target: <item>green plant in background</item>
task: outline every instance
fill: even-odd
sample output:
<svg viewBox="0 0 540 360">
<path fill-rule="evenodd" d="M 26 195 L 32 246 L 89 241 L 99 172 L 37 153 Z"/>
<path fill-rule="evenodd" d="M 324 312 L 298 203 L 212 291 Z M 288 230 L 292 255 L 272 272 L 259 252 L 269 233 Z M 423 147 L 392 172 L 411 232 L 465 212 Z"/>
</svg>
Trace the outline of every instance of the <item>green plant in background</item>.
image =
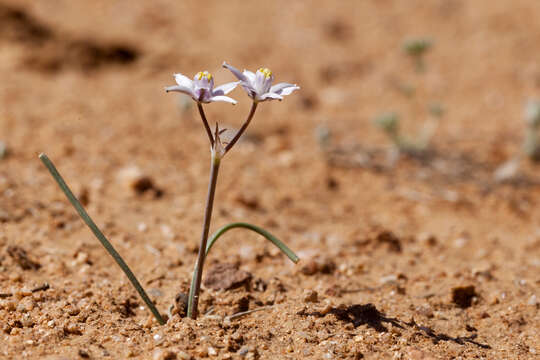
<svg viewBox="0 0 540 360">
<path fill-rule="evenodd" d="M 421 155 L 428 149 L 430 140 L 434 129 L 425 125 L 422 134 L 415 139 L 411 139 L 405 136 L 401 133 L 399 121 L 400 123 L 399 115 L 394 112 L 387 112 L 375 117 L 373 121 L 375 125 L 382 129 L 389 138 L 394 146 L 399 152 L 411 155 Z"/>
<path fill-rule="evenodd" d="M 540 101 L 532 100 L 526 103 L 524 113 L 524 117 L 527 127 L 526 127 L 524 143 L 523 144 L 523 151 L 531 160 L 536 162 L 540 161 L 540 138 L 539 134 L 540 122 Z"/>
<path fill-rule="evenodd" d="M 519 174 L 523 157 L 527 157 L 534 162 L 540 162 L 540 137 L 539 133 L 540 123 L 540 101 L 536 100 L 530 100 L 525 104 L 524 111 L 524 118 L 526 126 L 524 139 L 523 141 L 522 150 L 513 156 L 512 158 L 496 168 L 493 174 L 494 180 L 498 182 L 504 182 L 514 180 Z"/>
<path fill-rule="evenodd" d="M 223 67 L 231 71 L 240 80 L 214 87 L 214 77 L 207 71 L 197 73 L 192 80 L 181 74 L 174 74 L 177 85 L 165 88 L 166 92 L 179 92 L 189 95 L 197 104 L 199 113 L 210 143 L 211 161 L 210 178 L 204 216 L 203 227 L 198 255 L 193 274 L 188 300 L 188 308 L 187 315 L 195 320 L 198 315 L 198 303 L 203 270 L 205 260 L 211 248 L 220 237 L 228 231 L 235 228 L 241 228 L 253 231 L 261 235 L 280 249 L 294 264 L 300 259 L 283 243 L 267 231 L 249 223 L 239 222 L 228 224 L 219 229 L 216 233 L 209 237 L 209 232 L 218 175 L 221 162 L 224 157 L 233 147 L 243 134 L 253 118 L 259 103 L 271 100 L 282 100 L 285 96 L 300 88 L 296 85 L 288 83 L 280 83 L 273 85 L 274 76 L 268 68 L 261 68 L 254 73 L 246 70 L 242 72 L 224 62 Z M 252 104 L 249 114 L 241 127 L 230 142 L 226 143 L 220 138 L 223 132 L 216 123 L 214 132 L 210 127 L 203 109 L 203 104 L 221 101 L 236 104 L 236 100 L 227 96 L 237 85 L 241 86 L 252 100 Z M 165 321 L 133 273 L 120 255 L 97 226 L 74 195 L 49 158 L 44 154 L 40 154 L 40 158 L 75 209 L 97 238 L 117 263 L 135 288 L 158 322 L 163 325 Z"/>
<path fill-rule="evenodd" d="M 8 151 L 7 146 L 3 141 L 0 141 L 0 159 L 2 159 L 7 156 Z"/>
<path fill-rule="evenodd" d="M 423 72 L 425 69 L 424 57 L 428 50 L 430 50 L 433 45 L 432 39 L 424 38 L 412 38 L 404 41 L 403 45 L 403 49 L 406 54 L 410 56 L 414 60 L 416 68 L 418 72 Z"/>
<path fill-rule="evenodd" d="M 424 123 L 421 133 L 413 139 L 402 134 L 400 127 L 400 118 L 398 114 L 394 112 L 386 112 L 374 118 L 373 123 L 385 132 L 395 147 L 399 152 L 411 155 L 423 155 L 428 150 L 431 139 L 438 125 L 438 121 L 445 115 L 445 109 L 443 105 L 434 101 L 427 106 L 428 113 L 432 116 Z M 415 62 L 417 71 L 422 72 L 425 70 L 424 57 L 427 52 L 432 46 L 433 42 L 427 38 L 412 38 L 404 41 L 402 48 L 405 53 L 413 58 Z M 411 100 L 414 94 L 414 86 L 398 83 L 398 90 Z"/>
</svg>

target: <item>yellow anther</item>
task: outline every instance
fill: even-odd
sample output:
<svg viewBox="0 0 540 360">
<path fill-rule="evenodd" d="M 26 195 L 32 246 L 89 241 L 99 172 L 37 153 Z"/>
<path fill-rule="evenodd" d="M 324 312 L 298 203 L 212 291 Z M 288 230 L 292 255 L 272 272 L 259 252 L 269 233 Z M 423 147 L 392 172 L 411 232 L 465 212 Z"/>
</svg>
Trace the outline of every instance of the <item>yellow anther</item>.
<svg viewBox="0 0 540 360">
<path fill-rule="evenodd" d="M 212 78 L 212 74 L 211 74 L 207 71 L 203 71 L 205 72 L 199 72 L 196 74 L 196 78 L 199 80 L 201 80 L 203 77 L 206 78 L 209 82 Z"/>
<path fill-rule="evenodd" d="M 266 68 L 259 68 L 258 71 L 265 75 L 265 78 L 270 78 L 272 75 L 272 73 L 270 69 Z"/>
</svg>

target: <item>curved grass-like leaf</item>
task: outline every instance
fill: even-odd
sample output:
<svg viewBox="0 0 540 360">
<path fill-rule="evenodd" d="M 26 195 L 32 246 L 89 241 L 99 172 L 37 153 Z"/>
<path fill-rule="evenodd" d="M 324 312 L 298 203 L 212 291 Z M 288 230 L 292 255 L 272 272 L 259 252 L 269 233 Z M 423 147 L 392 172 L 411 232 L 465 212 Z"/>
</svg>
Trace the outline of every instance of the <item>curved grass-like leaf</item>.
<svg viewBox="0 0 540 360">
<path fill-rule="evenodd" d="M 165 321 L 164 320 L 129 267 L 100 230 L 70 189 L 61 176 L 54 165 L 46 155 L 42 153 L 39 157 L 68 199 L 77 211 L 79 215 L 107 251 L 113 258 L 128 278 L 141 297 L 153 314 L 159 324 L 164 325 Z"/>
<path fill-rule="evenodd" d="M 207 244 L 206 251 L 207 256 L 214 244 L 219 238 L 228 231 L 235 228 L 244 228 L 255 232 L 261 235 L 270 241 L 284 253 L 289 259 L 295 263 L 297 263 L 299 260 L 298 256 L 289 248 L 282 242 L 277 238 L 267 231 L 261 228 L 251 224 L 242 222 L 235 222 L 224 226 L 217 230 L 210 238 Z"/>
<path fill-rule="evenodd" d="M 299 257 L 289 248 L 282 242 L 277 238 L 267 231 L 261 228 L 251 224 L 242 222 L 235 222 L 224 226 L 217 230 L 210 238 L 208 242 L 206 247 L 205 256 L 207 256 L 210 250 L 218 239 L 224 234 L 228 231 L 235 228 L 244 228 L 255 232 L 261 235 L 270 241 L 284 253 L 292 262 L 296 263 L 299 261 Z M 192 303 L 189 300 L 194 296 L 193 291 L 194 286 L 195 276 L 198 270 L 198 263 L 194 270 L 188 298 L 188 303 L 188 304 Z"/>
</svg>

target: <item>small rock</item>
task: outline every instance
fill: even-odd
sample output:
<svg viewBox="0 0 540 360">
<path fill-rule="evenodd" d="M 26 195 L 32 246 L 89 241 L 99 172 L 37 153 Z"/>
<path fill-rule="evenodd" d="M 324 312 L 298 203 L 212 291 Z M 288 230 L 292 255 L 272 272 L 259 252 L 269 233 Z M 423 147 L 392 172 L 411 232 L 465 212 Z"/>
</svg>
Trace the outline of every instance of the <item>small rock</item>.
<svg viewBox="0 0 540 360">
<path fill-rule="evenodd" d="M 215 348 L 213 347 L 208 347 L 207 352 L 209 356 L 216 356 L 217 354 L 217 352 Z"/>
<path fill-rule="evenodd" d="M 250 301 L 248 296 L 244 296 L 237 300 L 236 302 L 236 307 L 235 312 L 244 312 L 249 310 L 249 307 Z"/>
<path fill-rule="evenodd" d="M 78 198 L 80 202 L 83 206 L 88 206 L 90 202 L 90 195 L 89 191 L 87 187 L 83 187 L 79 193 Z"/>
<path fill-rule="evenodd" d="M 399 238 L 391 232 L 389 231 L 384 231 L 380 233 L 379 233 L 376 238 L 376 242 L 379 244 L 385 244 L 388 246 L 388 250 L 392 252 L 401 253 L 402 251 L 402 246 Z"/>
<path fill-rule="evenodd" d="M 519 173 L 519 158 L 515 158 L 510 160 L 506 162 L 500 166 L 494 171 L 493 176 L 494 180 L 499 183 L 503 183 L 511 180 L 516 178 Z"/>
<path fill-rule="evenodd" d="M 319 312 L 321 315 L 325 315 L 331 312 L 334 308 L 330 302 L 327 302 L 323 308 L 319 310 Z"/>
<path fill-rule="evenodd" d="M 90 357 L 89 353 L 85 350 L 83 349 L 79 349 L 78 352 L 79 357 L 86 359 L 89 359 Z"/>
<path fill-rule="evenodd" d="M 408 358 L 412 360 L 433 360 L 435 359 L 432 355 L 421 350 L 416 348 L 409 348 L 407 352 L 408 352 Z"/>
<path fill-rule="evenodd" d="M 142 222 L 140 223 L 138 223 L 137 228 L 139 232 L 146 232 L 148 227 L 146 223 Z"/>
<path fill-rule="evenodd" d="M 178 351 L 177 356 L 179 359 L 184 360 L 191 360 L 192 358 L 193 357 L 189 354 L 183 351 Z"/>
<path fill-rule="evenodd" d="M 73 261 L 73 265 L 81 265 L 86 263 L 87 264 L 91 264 L 91 262 L 89 259 L 89 254 L 85 252 L 81 251 L 78 251 L 75 255 L 75 260 Z"/>
<path fill-rule="evenodd" d="M 4 309 L 8 311 L 14 311 L 16 308 L 16 302 L 13 300 L 3 300 L 1 301 L 0 302 L 0 309 Z"/>
<path fill-rule="evenodd" d="M 155 186 L 153 179 L 149 176 L 145 175 L 137 166 L 129 166 L 118 171 L 117 177 L 119 181 L 127 188 L 133 192 L 137 195 L 140 195 L 147 192 L 153 192 L 155 197 L 160 197 L 164 193 L 160 189 Z"/>
<path fill-rule="evenodd" d="M 170 226 L 163 224 L 162 224 L 160 228 L 163 235 L 165 237 L 169 239 L 173 239 L 175 235 L 173 231 Z"/>
<path fill-rule="evenodd" d="M 317 273 L 328 274 L 332 274 L 336 270 L 336 266 L 335 262 L 331 259 L 326 257 L 322 258 L 317 258 L 312 259 L 308 260 L 300 270 L 303 274 L 308 276 L 313 275 Z"/>
<path fill-rule="evenodd" d="M 529 299 L 527 303 L 528 305 L 535 306 L 539 303 L 538 302 L 536 295 L 532 295 Z"/>
<path fill-rule="evenodd" d="M 244 286 L 248 287 L 251 281 L 252 277 L 251 273 L 239 269 L 236 265 L 224 263 L 220 264 L 217 264 L 210 268 L 204 281 L 205 287 L 215 290 L 228 290 Z"/>
<path fill-rule="evenodd" d="M 301 271 L 303 274 L 308 276 L 316 274 L 318 271 L 318 266 L 315 260 L 310 260 L 302 266 Z"/>
<path fill-rule="evenodd" d="M 187 316 L 188 298 L 188 294 L 187 294 L 183 292 L 179 292 L 175 297 L 175 302 L 174 307 L 172 311 L 172 315 L 177 314 L 181 317 L 183 318 L 183 317 Z"/>
<path fill-rule="evenodd" d="M 471 286 L 457 287 L 452 289 L 452 302 L 458 306 L 462 308 L 467 308 L 471 306 L 474 298 L 479 296 L 478 295 L 475 290 L 475 286 L 469 285 Z"/>
<path fill-rule="evenodd" d="M 238 355 L 243 357 L 244 356 L 249 352 L 249 347 L 247 346 L 243 346 L 243 347 L 239 349 L 237 353 Z"/>
<path fill-rule="evenodd" d="M 208 353 L 207 348 L 201 348 L 196 351 L 197 354 L 200 358 L 204 358 L 208 356 Z"/>
<path fill-rule="evenodd" d="M 76 335 L 82 335 L 82 331 L 80 327 L 76 324 L 70 323 L 64 327 L 64 333 Z"/>
<path fill-rule="evenodd" d="M 307 290 L 304 292 L 304 296 L 303 298 L 304 302 L 311 302 L 315 303 L 318 302 L 318 294 L 316 291 L 312 290 Z"/>
<path fill-rule="evenodd" d="M 159 349 L 155 351 L 153 357 L 154 360 L 173 360 L 177 359 L 177 355 L 172 351 Z"/>
<path fill-rule="evenodd" d="M 454 246 L 459 249 L 459 248 L 463 248 L 467 243 L 468 241 L 466 238 L 462 237 L 455 239 L 454 242 Z"/>
<path fill-rule="evenodd" d="M 385 285 L 385 284 L 396 283 L 398 279 L 397 275 L 393 274 L 385 276 L 384 276 L 379 279 L 380 284 Z"/>
</svg>

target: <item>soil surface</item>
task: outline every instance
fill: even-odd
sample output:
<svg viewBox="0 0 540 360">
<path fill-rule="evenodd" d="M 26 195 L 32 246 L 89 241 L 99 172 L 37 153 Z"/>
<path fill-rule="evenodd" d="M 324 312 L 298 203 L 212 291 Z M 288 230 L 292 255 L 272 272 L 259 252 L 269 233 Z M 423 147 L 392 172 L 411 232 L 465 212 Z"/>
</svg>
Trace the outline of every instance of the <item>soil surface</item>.
<svg viewBox="0 0 540 360">
<path fill-rule="evenodd" d="M 540 319 L 540 167 L 522 156 L 513 170 L 496 182 L 493 172 L 520 153 L 524 134 L 523 107 L 526 100 L 540 96 L 540 2 L 535 0 L 281 1 L 58 1 L 0 0 L 0 140 L 6 147 L 0 155 L 0 357 L 42 359 L 133 359 L 538 359 Z M 180 94 L 163 92 L 177 71 L 191 76 L 204 69 L 214 74 L 217 84 L 235 80 L 221 65 L 224 60 L 242 69 L 272 68 L 276 82 L 295 82 L 303 88 L 279 102 L 262 102 L 245 136 L 221 163 L 212 229 L 241 220 L 262 226 L 287 243 L 302 258 L 296 266 L 262 237 L 236 228 L 219 240 L 207 259 L 198 320 L 183 318 L 183 304 L 198 250 L 209 172 L 208 141 L 192 99 Z M 86 227 L 36 156 L 45 151 L 132 269 L 169 322 L 159 326 L 118 267 Z M 420 153 L 397 153 L 384 133 L 373 124 L 373 118 L 386 111 L 399 112 L 402 132 L 413 138 L 427 124 L 436 124 L 429 147 Z M 239 104 L 214 103 L 204 106 L 211 126 L 217 121 L 233 135 L 249 111 L 250 101 L 240 87 L 230 94 Z M 405 40 L 426 37 L 432 44 L 419 63 L 403 50 Z"/>
</svg>

